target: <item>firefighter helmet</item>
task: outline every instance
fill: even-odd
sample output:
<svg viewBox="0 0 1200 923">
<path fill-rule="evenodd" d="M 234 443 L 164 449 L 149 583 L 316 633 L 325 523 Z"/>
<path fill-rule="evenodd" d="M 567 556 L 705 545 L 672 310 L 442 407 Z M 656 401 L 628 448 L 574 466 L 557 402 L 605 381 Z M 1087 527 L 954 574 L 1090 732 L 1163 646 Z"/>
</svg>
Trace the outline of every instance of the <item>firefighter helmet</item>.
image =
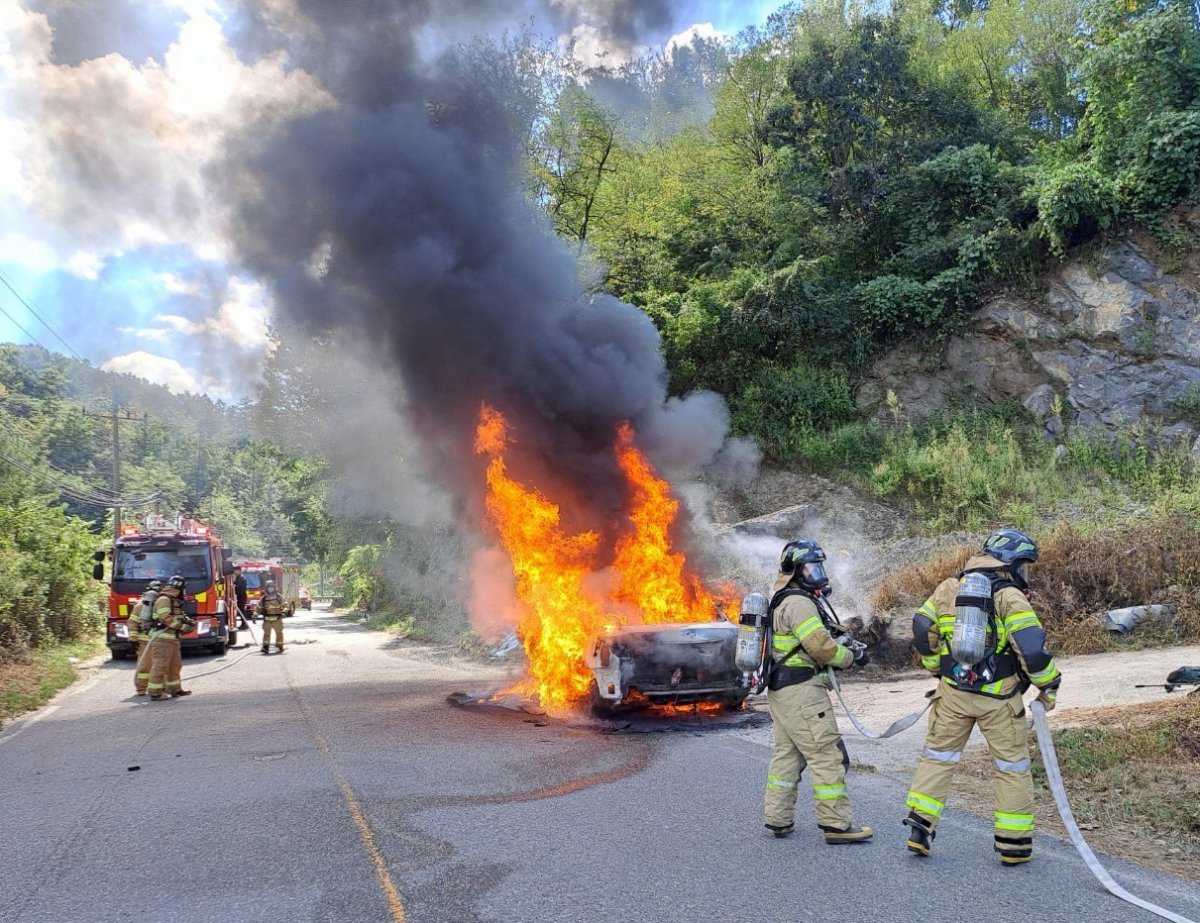
<svg viewBox="0 0 1200 923">
<path fill-rule="evenodd" d="M 1026 564 L 1036 562 L 1038 555 L 1038 547 L 1035 541 L 1025 533 L 1013 528 L 1004 528 L 991 533 L 985 540 L 982 552 L 1004 563 L 1020 588 L 1027 589 L 1027 583 L 1024 569 Z"/>
<path fill-rule="evenodd" d="M 157 592 L 161 592 L 163 585 L 162 580 L 155 579 L 148 582 L 148 588 L 149 590 Z"/>
<path fill-rule="evenodd" d="M 186 585 L 185 578 L 180 575 L 173 575 L 168 579 L 166 586 L 171 589 L 176 589 L 182 592 Z"/>
<path fill-rule="evenodd" d="M 265 583 L 265 587 L 267 590 L 272 591 L 276 589 L 276 585 L 274 580 L 268 579 Z"/>
<path fill-rule="evenodd" d="M 800 539 L 787 543 L 781 555 L 780 568 L 783 573 L 793 574 L 794 581 L 811 590 L 826 594 L 830 593 L 829 582 L 823 563 L 826 559 L 823 550 L 814 540 Z"/>
</svg>

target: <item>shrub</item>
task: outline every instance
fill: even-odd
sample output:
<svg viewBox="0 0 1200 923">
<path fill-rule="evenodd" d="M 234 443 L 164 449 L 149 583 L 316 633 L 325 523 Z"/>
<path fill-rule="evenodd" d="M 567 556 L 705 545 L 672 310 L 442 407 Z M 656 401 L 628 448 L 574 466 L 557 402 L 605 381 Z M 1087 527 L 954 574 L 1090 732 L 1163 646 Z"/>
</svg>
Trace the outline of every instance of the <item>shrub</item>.
<svg viewBox="0 0 1200 923">
<path fill-rule="evenodd" d="M 379 567 L 382 546 L 375 544 L 366 544 L 350 549 L 338 573 L 344 582 L 344 586 L 350 606 L 367 611 L 373 611 L 387 605 L 391 599 L 390 587 Z"/>
<path fill-rule="evenodd" d="M 1200 110 L 1164 112 L 1150 119 L 1146 126 L 1145 140 L 1130 168 L 1119 175 L 1116 186 L 1124 207 L 1130 215 L 1140 220 L 1152 220 L 1160 217 L 1195 190 L 1200 179 Z"/>
<path fill-rule="evenodd" d="M 1037 182 L 1038 234 L 1047 241 L 1053 253 L 1062 257 L 1068 247 L 1087 239 L 1110 226 L 1116 217 L 1118 197 L 1114 183 L 1101 173 L 1099 167 L 1092 163 L 1071 163 L 1044 173 Z"/>
<path fill-rule="evenodd" d="M 801 456 L 800 448 L 814 433 L 829 431 L 853 418 L 855 409 L 846 372 L 837 368 L 824 368 L 804 363 L 790 366 L 766 362 L 740 391 L 733 403 L 733 418 L 738 431 L 755 435 L 767 455 L 788 462 Z"/>
</svg>

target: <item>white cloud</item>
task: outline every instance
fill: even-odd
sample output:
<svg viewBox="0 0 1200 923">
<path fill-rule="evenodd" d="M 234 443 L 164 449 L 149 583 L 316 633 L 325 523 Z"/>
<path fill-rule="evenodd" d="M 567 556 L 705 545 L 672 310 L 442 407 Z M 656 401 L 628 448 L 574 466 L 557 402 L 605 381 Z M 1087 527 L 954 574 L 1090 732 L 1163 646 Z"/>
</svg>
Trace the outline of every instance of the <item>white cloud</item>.
<svg viewBox="0 0 1200 923">
<path fill-rule="evenodd" d="M 0 235 L 0 262 L 18 264 L 35 272 L 46 273 L 61 267 L 61 260 L 54 247 L 45 241 L 17 232 L 7 232 Z"/>
<path fill-rule="evenodd" d="M 187 334 L 196 334 L 201 332 L 205 329 L 205 325 L 201 323 L 195 322 L 183 316 L 171 314 L 160 314 L 155 317 L 155 320 L 165 324 L 174 331 Z"/>
<path fill-rule="evenodd" d="M 119 327 L 118 332 L 136 337 L 142 340 L 165 343 L 171 341 L 175 335 L 175 331 L 167 328 L 151 328 Z"/>
<path fill-rule="evenodd" d="M 213 315 L 197 320 L 176 314 L 158 314 L 154 320 L 179 333 L 217 339 L 222 346 L 232 347 L 244 352 L 263 352 L 269 345 L 268 325 L 273 305 L 267 290 L 261 283 L 233 276 L 228 280 L 220 303 Z M 200 286 L 172 274 L 163 274 L 164 287 L 169 293 L 201 296 L 203 292 Z"/>
<path fill-rule="evenodd" d="M 96 254 L 80 250 L 73 254 L 64 265 L 65 270 L 84 279 L 93 280 L 98 279 L 105 265 L 105 260 Z"/>
<path fill-rule="evenodd" d="M 102 363 L 101 369 L 117 373 L 128 373 L 165 386 L 174 393 L 199 393 L 204 390 L 193 374 L 183 367 L 177 360 L 139 350 L 112 358 Z"/>
<path fill-rule="evenodd" d="M 197 296 L 202 293 L 201 287 L 194 282 L 186 280 L 174 273 L 163 273 L 158 276 L 167 294 L 176 295 Z"/>
<path fill-rule="evenodd" d="M 670 37 L 664 45 L 669 53 L 676 47 L 686 47 L 691 45 L 695 39 L 724 41 L 728 39 L 727 34 L 719 30 L 711 23 L 697 23 Z"/>
<path fill-rule="evenodd" d="M 220 155 L 226 139 L 251 124 L 265 133 L 289 120 L 333 104 L 313 76 L 291 67 L 284 52 L 265 54 L 248 65 L 239 61 L 222 30 L 216 5 L 205 0 L 175 0 L 188 16 L 161 62 L 151 58 L 136 64 L 115 53 L 66 66 L 52 63 L 53 35 L 46 16 L 23 9 L 15 0 L 0 0 L 0 169 L 0 216 L 8 225 L 39 229 L 37 237 L 58 253 L 57 264 L 86 274 L 115 251 L 146 245 L 182 244 L 209 255 L 223 253 L 223 190 L 210 187 L 204 172 Z"/>
</svg>

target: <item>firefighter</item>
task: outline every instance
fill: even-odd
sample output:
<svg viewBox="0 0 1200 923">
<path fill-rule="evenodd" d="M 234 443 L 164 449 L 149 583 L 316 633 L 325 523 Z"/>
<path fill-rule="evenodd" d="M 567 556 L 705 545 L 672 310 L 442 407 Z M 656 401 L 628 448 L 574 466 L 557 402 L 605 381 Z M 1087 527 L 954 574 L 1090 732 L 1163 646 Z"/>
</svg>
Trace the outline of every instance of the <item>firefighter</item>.
<svg viewBox="0 0 1200 923">
<path fill-rule="evenodd" d="M 248 612 L 248 592 L 247 581 L 242 572 L 241 566 L 235 565 L 233 569 L 233 583 L 236 602 L 240 622 L 244 623 L 251 616 Z M 242 624 L 238 627 L 246 627 Z"/>
<path fill-rule="evenodd" d="M 1005 527 L 987 536 L 980 553 L 969 559 L 963 572 L 942 582 L 913 617 L 914 645 L 925 668 L 941 679 L 933 696 L 926 740 L 906 802 L 910 812 L 903 822 L 911 829 L 906 848 L 919 856 L 928 856 L 956 764 L 976 724 L 986 740 L 994 764 L 995 798 L 994 848 L 1004 866 L 1015 866 L 1031 860 L 1034 825 L 1034 803 L 1023 694 L 1031 683 L 1039 689 L 1038 699 L 1048 711 L 1054 707 L 1061 676 L 1053 658 L 1045 648 L 1046 634 L 1029 601 L 1026 568 L 1038 559 L 1037 543 L 1021 531 Z M 985 629 L 976 645 L 967 631 L 973 615 Z M 964 655 L 961 650 L 975 646 L 975 653 Z M 962 625 L 956 634 L 956 617 Z M 969 663 L 979 653 L 983 659 Z"/>
<path fill-rule="evenodd" d="M 282 619 L 284 615 L 284 603 L 282 597 L 277 591 L 275 581 L 268 579 L 265 584 L 264 596 L 260 599 L 258 610 L 262 619 L 263 631 L 262 646 L 261 650 L 264 655 L 269 653 L 269 645 L 273 633 L 275 638 L 275 644 L 277 652 L 284 653 Z"/>
<path fill-rule="evenodd" d="M 147 652 L 153 618 L 152 610 L 162 588 L 162 583 L 158 580 L 151 580 L 148 585 L 138 604 L 130 614 L 128 620 L 130 639 L 134 641 L 136 646 L 135 661 L 135 695 L 146 695 L 149 678 L 149 659 Z"/>
<path fill-rule="evenodd" d="M 768 701 L 775 741 L 768 771 L 765 794 L 765 825 L 777 837 L 787 837 L 794 829 L 794 813 L 800 777 L 806 765 L 810 768 L 816 819 L 827 844 L 862 843 L 872 838 L 872 828 L 854 826 L 844 777 L 850 760 L 835 719 L 829 693 L 828 667 L 864 666 L 869 660 L 864 648 L 852 649 L 835 641 L 829 628 L 838 628 L 825 598 L 831 591 L 823 564 L 825 556 L 817 542 L 802 538 L 784 546 L 769 611 L 774 632 L 768 680 Z"/>
<path fill-rule="evenodd" d="M 176 575 L 170 577 L 154 604 L 152 629 L 148 645 L 147 654 L 150 666 L 147 689 L 150 698 L 154 700 L 190 695 L 192 691 L 181 689 L 181 647 L 180 636 L 196 625 L 195 621 L 186 615 L 183 608 L 183 598 L 186 582 L 182 576 Z"/>
</svg>

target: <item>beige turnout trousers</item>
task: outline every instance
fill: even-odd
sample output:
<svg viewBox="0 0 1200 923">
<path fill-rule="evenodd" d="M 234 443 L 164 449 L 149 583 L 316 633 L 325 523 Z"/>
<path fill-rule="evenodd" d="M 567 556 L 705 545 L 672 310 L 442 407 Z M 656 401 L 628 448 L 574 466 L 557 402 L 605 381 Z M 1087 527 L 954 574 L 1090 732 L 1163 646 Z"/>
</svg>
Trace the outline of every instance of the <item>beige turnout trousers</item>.
<svg viewBox="0 0 1200 923">
<path fill-rule="evenodd" d="M 835 718 L 827 686 L 817 678 L 767 693 L 775 740 L 769 767 L 765 795 L 765 823 L 783 828 L 793 823 L 799 780 L 806 765 L 810 768 L 812 792 L 818 824 L 842 830 L 851 826 L 852 815 L 845 784 L 845 773 L 849 762 Z"/>
<path fill-rule="evenodd" d="M 147 654 L 150 665 L 147 687 L 147 691 L 151 697 L 171 696 L 179 693 L 181 686 L 181 642 L 174 632 L 167 631 L 153 637 L 148 646 Z"/>
<path fill-rule="evenodd" d="M 281 651 L 283 647 L 283 632 L 282 619 L 279 617 L 268 617 L 264 616 L 262 623 L 263 636 L 262 641 L 262 646 L 265 650 L 271 642 L 272 636 L 274 636 L 274 644 Z"/>
<path fill-rule="evenodd" d="M 931 709 L 926 740 L 906 804 L 933 828 L 941 815 L 954 771 L 973 728 L 978 725 L 987 743 L 994 764 L 995 800 L 995 847 L 1004 852 L 1028 855 L 1034 830 L 1034 801 L 1024 704 L 1019 694 L 1003 700 L 958 690 L 943 682 L 939 684 Z"/>
</svg>

